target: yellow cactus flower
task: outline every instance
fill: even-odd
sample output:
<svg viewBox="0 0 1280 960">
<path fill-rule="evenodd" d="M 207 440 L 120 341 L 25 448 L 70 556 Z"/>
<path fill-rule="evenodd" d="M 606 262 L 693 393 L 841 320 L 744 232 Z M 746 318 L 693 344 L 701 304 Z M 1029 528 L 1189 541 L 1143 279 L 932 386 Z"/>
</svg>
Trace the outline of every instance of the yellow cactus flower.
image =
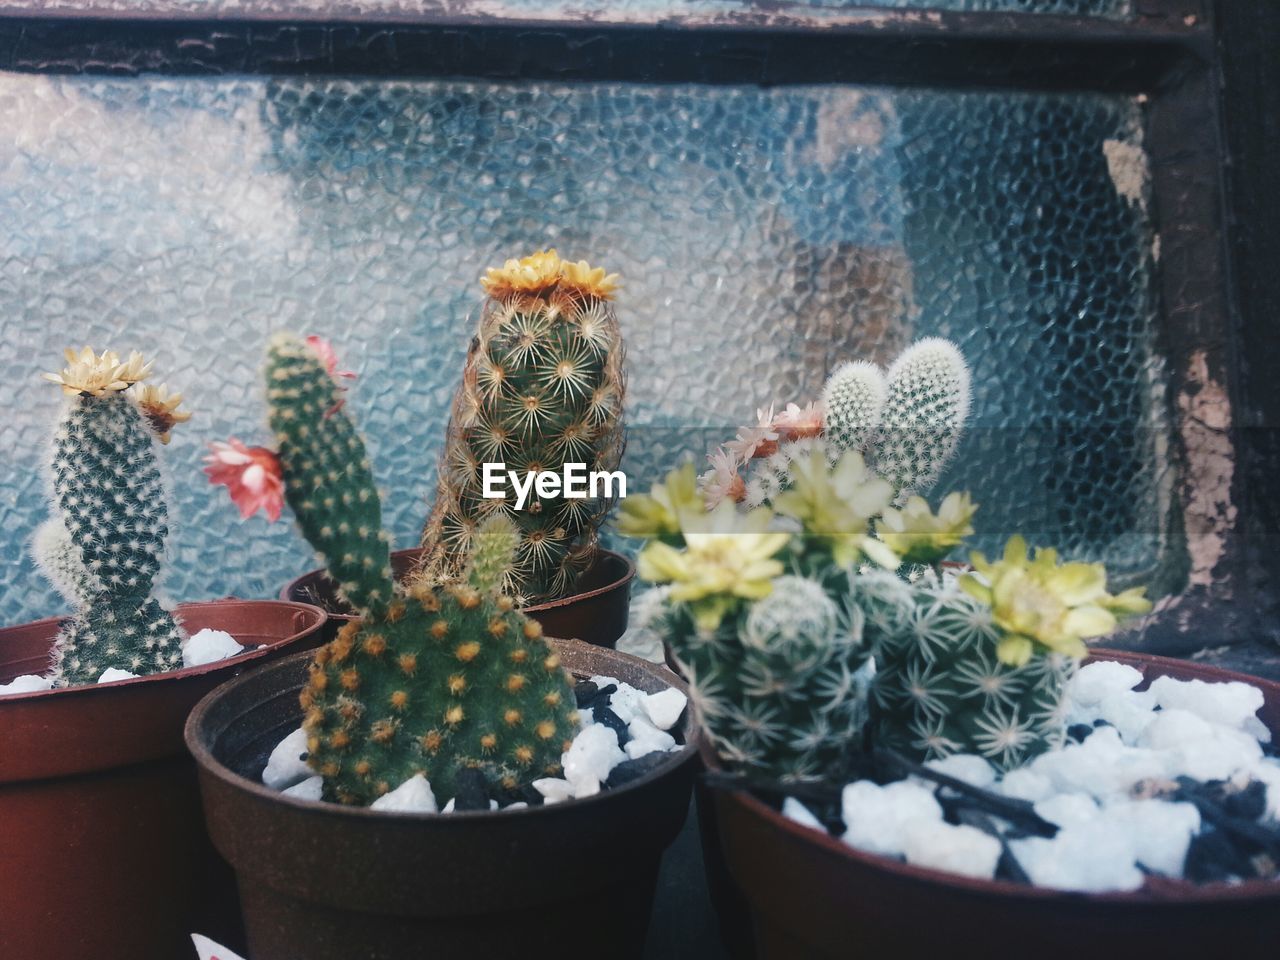
<svg viewBox="0 0 1280 960">
<path fill-rule="evenodd" d="M 625 536 L 659 539 L 678 537 L 681 532 L 681 514 L 690 511 L 702 512 L 705 508 L 703 499 L 698 490 L 696 470 L 692 463 L 688 463 L 668 473 L 664 481 L 653 486 L 650 493 L 633 496 L 622 500 L 619 509 L 618 532 Z"/>
<path fill-rule="evenodd" d="M 853 567 L 864 555 L 887 569 L 896 569 L 901 563 L 892 548 L 869 534 L 871 521 L 888 507 L 893 495 L 892 485 L 869 472 L 860 451 L 845 452 L 833 467 L 829 466 L 825 454 L 817 448 L 804 457 L 797 458 L 791 465 L 792 486 L 773 500 L 778 513 L 800 520 L 805 533 L 827 543 L 836 564 L 843 567 Z"/>
<path fill-rule="evenodd" d="M 137 397 L 138 405 L 162 444 L 169 444 L 171 437 L 171 430 L 175 425 L 189 421 L 193 415 L 189 412 L 177 410 L 183 398 L 181 393 L 170 394 L 167 385 L 163 384 L 156 386 L 148 384 L 143 387 Z"/>
<path fill-rule="evenodd" d="M 140 353 L 134 351 L 124 363 L 114 351 L 107 350 L 97 355 L 89 345 L 78 351 L 68 349 L 64 351 L 68 366 L 59 373 L 43 373 L 43 379 L 60 385 L 66 394 L 100 397 L 108 393 L 126 390 L 129 386 L 146 378 L 151 371 L 151 364 L 144 362 Z"/>
<path fill-rule="evenodd" d="M 944 498 L 936 515 L 932 512 L 924 497 L 910 496 L 902 509 L 886 508 L 876 524 L 877 536 L 900 556 L 903 562 L 929 564 L 941 559 L 974 532 L 971 521 L 977 507 L 972 501 L 968 492 L 952 492 Z"/>
<path fill-rule="evenodd" d="M 970 559 L 977 573 L 964 575 L 959 582 L 962 589 L 991 608 L 994 622 L 1003 634 L 996 654 L 1002 662 L 1014 666 L 1025 664 L 1038 649 L 1080 658 L 1088 654 L 1084 640 L 1105 635 L 1117 627 L 1117 616 L 1145 613 L 1151 608 L 1141 588 L 1130 589 L 1115 597 L 1106 592 L 1106 571 L 1103 563 L 1059 562 L 1055 549 L 1037 549 L 1033 559 L 1028 559 L 1026 541 L 1019 535 L 1008 540 L 1002 559 L 991 564 L 982 553 L 973 553 Z"/>
<path fill-rule="evenodd" d="M 670 599 L 690 604 L 698 627 L 705 630 L 716 630 L 725 615 L 742 599 L 752 600 L 767 596 L 772 590 L 772 580 L 784 572 L 783 564 L 773 556 L 789 542 L 790 535 L 784 532 L 770 532 L 760 529 L 773 518 L 768 509 L 739 515 L 733 504 L 727 502 L 696 520 L 703 532 L 685 531 L 686 548 L 681 550 L 661 542 L 649 543 L 640 554 L 637 562 L 641 576 L 655 583 L 672 583 Z"/>
<path fill-rule="evenodd" d="M 563 262 L 554 248 L 532 254 L 520 259 L 509 259 L 501 267 L 488 269 L 480 282 L 486 293 L 496 298 L 502 298 L 514 293 L 537 293 L 557 283 L 561 279 Z"/>
<path fill-rule="evenodd" d="M 566 261 L 562 262 L 562 287 L 575 291 L 585 296 L 606 300 L 611 299 L 618 286 L 618 274 L 607 274 L 604 268 L 592 268 L 584 259 L 576 262 Z"/>
</svg>

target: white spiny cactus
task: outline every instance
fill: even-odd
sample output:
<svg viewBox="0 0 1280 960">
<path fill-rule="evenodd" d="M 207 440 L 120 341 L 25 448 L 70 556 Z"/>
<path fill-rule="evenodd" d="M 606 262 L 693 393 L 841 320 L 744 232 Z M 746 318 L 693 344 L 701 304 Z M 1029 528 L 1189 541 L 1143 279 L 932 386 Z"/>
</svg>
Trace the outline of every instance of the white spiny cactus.
<svg viewBox="0 0 1280 960">
<path fill-rule="evenodd" d="M 877 436 L 889 391 L 888 381 L 880 367 L 867 361 L 856 360 L 844 363 L 831 374 L 824 388 L 823 399 L 825 411 L 825 433 L 829 440 L 843 450 L 866 450 L 870 441 Z"/>
<path fill-rule="evenodd" d="M 950 341 L 939 338 L 927 338 L 912 345 L 891 366 L 888 375 L 889 389 L 874 455 L 876 471 L 895 486 L 901 498 L 911 493 L 922 493 L 932 488 L 954 451 L 969 413 L 971 394 L 969 369 L 959 349 Z"/>
<path fill-rule="evenodd" d="M 78 606 L 96 590 L 100 590 L 103 586 L 93 572 L 86 567 L 79 551 L 60 517 L 51 517 L 38 527 L 31 545 L 31 551 L 42 572 L 50 582 L 67 601 Z"/>
<path fill-rule="evenodd" d="M 825 434 L 840 449 L 862 449 L 874 471 L 893 485 L 900 503 L 912 494 L 924 494 L 934 485 L 955 449 L 969 413 L 971 398 L 971 376 L 962 354 L 953 342 L 940 338 L 925 338 L 913 344 L 896 359 L 885 376 L 873 365 L 862 360 L 844 364 L 829 377 L 824 393 L 826 408 Z"/>
</svg>

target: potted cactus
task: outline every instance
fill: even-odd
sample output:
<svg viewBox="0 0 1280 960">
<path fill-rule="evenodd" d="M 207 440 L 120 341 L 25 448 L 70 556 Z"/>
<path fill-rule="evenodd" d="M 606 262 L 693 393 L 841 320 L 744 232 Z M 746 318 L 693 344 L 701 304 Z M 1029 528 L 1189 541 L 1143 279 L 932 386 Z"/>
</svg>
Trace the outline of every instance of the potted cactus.
<svg viewBox="0 0 1280 960">
<path fill-rule="evenodd" d="M 86 349 L 68 353 L 68 368 L 45 376 L 61 387 L 66 399 L 53 439 L 49 476 L 54 513 L 33 542 L 38 563 L 74 609 L 71 615 L 0 630 L 0 802 L 0 815 L 8 825 L 0 841 L 0 955 L 24 958 L 136 957 L 174 955 L 195 923 L 234 934 L 234 888 L 200 824 L 193 766 L 182 745 L 182 725 L 190 708 L 218 683 L 253 665 L 317 641 L 325 614 L 296 602 L 228 600 L 171 606 L 159 591 L 170 519 L 157 452 L 173 427 L 189 418 L 166 388 L 143 384 L 151 369 L 136 352 L 128 357 Z"/>
<path fill-rule="evenodd" d="M 244 503 L 258 490 L 279 490 L 355 616 L 313 657 L 294 658 L 214 692 L 192 714 L 186 735 L 200 767 L 206 814 L 216 844 L 238 872 L 252 955 L 259 960 L 419 956 L 424 941 L 443 954 L 547 953 L 573 928 L 582 936 L 614 938 L 624 952 L 642 945 L 660 855 L 682 826 L 691 790 L 695 752 L 638 715 L 682 698 L 679 681 L 663 669 L 603 648 L 544 637 L 541 624 L 521 613 L 512 594 L 524 533 L 498 510 L 472 533 L 461 572 L 432 580 L 396 581 L 365 447 L 344 406 L 342 391 L 314 344 L 283 334 L 270 343 L 267 375 L 270 421 L 279 449 L 250 451 L 238 477 L 219 459 L 212 473 Z M 277 767 L 297 764 L 301 753 L 307 778 L 281 793 Z M 581 706 L 608 721 L 579 729 Z M 613 691 L 608 718 L 597 699 Z M 243 476 L 263 465 L 269 478 Z M 556 909 L 564 911 L 563 922 L 545 922 Z M 571 674 L 596 681 L 576 687 Z M 635 749 L 644 737 L 658 750 Z M 674 728 L 679 702 L 664 726 Z"/>
<path fill-rule="evenodd" d="M 941 563 L 971 533 L 976 507 L 965 493 L 950 493 L 935 512 L 924 498 L 956 443 L 968 402 L 963 360 L 949 343 L 917 343 L 885 376 L 868 364 L 847 365 L 834 374 L 821 408 L 768 415 L 716 455 L 698 490 L 690 465 L 674 472 L 651 495 L 624 502 L 622 528 L 651 539 L 639 556 L 639 573 L 664 592 L 652 622 L 685 678 L 713 771 L 699 799 L 721 906 L 735 957 L 845 956 L 853 942 L 876 954 L 926 955 L 961 940 L 977 953 L 1001 954 L 1011 933 L 1035 937 L 1053 957 L 1092 951 L 1182 954 L 1229 945 L 1252 957 L 1277 936 L 1280 763 L 1266 751 L 1280 724 L 1280 686 L 1198 666 L 1087 648 L 1122 619 L 1151 609 L 1140 587 L 1111 594 L 1102 565 L 1067 561 L 1012 536 L 997 561 L 972 552 L 967 567 Z M 911 922 L 928 911 L 935 923 Z M 808 437 L 788 436 L 801 423 Z"/>
<path fill-rule="evenodd" d="M 454 400 L 439 470 L 436 497 L 418 549 L 398 552 L 391 558 L 396 577 L 423 584 L 457 581 L 462 576 L 475 532 L 496 511 L 504 513 L 516 527 L 519 546 L 505 586 L 518 606 L 554 634 L 612 646 L 625 629 L 632 565 L 626 557 L 598 547 L 598 529 L 612 507 L 619 488 L 610 484 L 583 498 L 543 496 L 532 485 L 524 496 L 511 485 L 499 486 L 500 496 L 486 495 L 485 464 L 504 482 L 507 469 L 530 476 L 541 471 L 561 474 L 567 464 L 579 465 L 587 473 L 609 474 L 617 470 L 623 453 L 624 346 L 612 302 L 618 278 L 584 262 L 565 261 L 549 249 L 489 270 L 481 282 L 486 297 Z M 317 600 L 336 613 L 347 614 L 321 570 L 289 583 L 282 597 Z"/>
</svg>

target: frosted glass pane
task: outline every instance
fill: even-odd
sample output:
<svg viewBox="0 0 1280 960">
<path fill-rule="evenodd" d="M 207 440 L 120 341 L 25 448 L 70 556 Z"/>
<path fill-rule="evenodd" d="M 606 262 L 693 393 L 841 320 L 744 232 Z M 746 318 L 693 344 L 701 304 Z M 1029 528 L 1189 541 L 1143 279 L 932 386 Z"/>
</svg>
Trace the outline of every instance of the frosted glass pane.
<svg viewBox="0 0 1280 960">
<path fill-rule="evenodd" d="M 944 484 L 968 484 L 983 505 L 979 526 L 995 540 L 1016 528 L 1139 575 L 1175 567 L 1180 544 L 1171 515 L 1162 365 L 1152 349 L 1152 251 L 1138 106 L 1130 98 L 1101 95 L 987 94 L 835 86 L 773 89 L 583 84 L 574 86 L 248 79 L 93 79 L 0 75 L 0 329 L 0 449 L 0 622 L 20 622 L 61 608 L 25 557 L 25 542 L 44 514 L 41 468 L 58 390 L 36 380 L 72 342 L 145 350 L 197 413 L 165 451 L 176 503 L 169 591 L 179 598 L 270 595 L 313 560 L 289 524 L 241 523 L 222 491 L 209 489 L 199 468 L 205 442 L 230 436 L 266 442 L 258 365 L 269 330 L 288 328 L 330 336 L 359 377 L 350 406 L 368 431 L 398 544 L 413 545 L 433 485 L 434 463 L 480 295 L 476 279 L 486 265 L 545 244 L 621 272 L 626 284 L 618 306 L 630 353 L 628 469 L 639 489 L 685 451 L 700 457 L 759 405 L 815 396 L 829 368 L 855 354 L 887 360 L 914 336 L 937 333 L 957 338 L 975 366 L 975 426 Z"/>
</svg>

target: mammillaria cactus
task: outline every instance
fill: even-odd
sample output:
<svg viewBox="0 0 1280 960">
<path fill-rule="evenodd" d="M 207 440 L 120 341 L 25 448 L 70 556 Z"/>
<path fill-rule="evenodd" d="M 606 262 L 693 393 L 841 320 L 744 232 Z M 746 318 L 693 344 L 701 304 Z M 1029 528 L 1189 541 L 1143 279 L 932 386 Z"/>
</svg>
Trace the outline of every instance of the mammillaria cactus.
<svg viewBox="0 0 1280 960">
<path fill-rule="evenodd" d="M 471 539 L 468 565 L 461 580 L 437 587 L 417 585 L 406 590 L 395 584 L 389 564 L 389 538 L 381 527 L 381 507 L 362 440 L 345 410 L 327 344 L 278 335 L 270 344 L 267 374 L 271 423 L 280 446 L 276 456 L 260 448 L 219 447 L 210 458 L 210 475 L 249 503 L 279 481 L 306 537 L 324 556 L 331 574 L 361 617 L 343 627 L 332 642 L 317 652 L 302 697 L 309 763 L 323 778 L 326 798 L 364 806 L 419 773 L 444 795 L 453 795 L 462 769 L 477 769 L 495 787 L 513 788 L 556 772 L 578 718 L 569 679 L 536 622 L 526 619 L 501 589 L 516 550 L 517 534 L 502 515 L 488 519 Z M 270 476 L 245 483 L 246 474 L 258 470 Z"/>
<path fill-rule="evenodd" d="M 933 487 L 953 453 L 968 416 L 971 398 L 970 374 L 961 352 L 952 342 L 939 338 L 925 338 L 911 345 L 892 364 L 886 377 L 868 363 L 857 361 L 843 365 L 831 375 L 824 390 L 826 436 L 843 449 L 864 449 L 873 469 L 893 485 L 901 501 L 913 493 L 924 493 Z"/>
<path fill-rule="evenodd" d="M 700 504 L 681 504 L 670 492 L 686 488 L 691 470 L 674 471 L 656 490 L 657 498 L 631 497 L 625 505 L 628 532 L 653 538 L 640 554 L 639 571 L 646 579 L 671 585 L 663 596 L 664 612 L 655 622 L 689 682 L 691 698 L 703 726 L 723 759 L 748 772 L 787 781 L 811 779 L 829 773 L 856 741 L 866 719 L 869 649 L 863 642 L 863 612 L 848 600 L 855 568 L 866 557 L 896 569 L 897 557 L 868 533 L 872 516 L 886 506 L 892 493 L 887 484 L 867 474 L 860 453 L 849 452 L 832 467 L 818 451 L 804 461 L 796 486 L 779 499 L 777 508 L 799 531 L 772 530 L 778 518 L 768 507 L 742 512 L 726 501 L 707 513 Z M 680 537 L 672 536 L 673 515 Z"/>
<path fill-rule="evenodd" d="M 933 759 L 955 753 L 975 753 L 1006 769 L 1060 744 L 1065 734 L 1064 703 L 1066 685 L 1086 651 L 1084 639 L 1108 634 L 1117 624 L 1117 615 L 1138 614 L 1151 608 L 1139 588 L 1114 596 L 1107 593 L 1105 571 L 1101 564 L 1059 563 L 1055 551 L 1042 548 L 1028 561 L 1025 541 L 1011 537 L 1002 560 L 989 564 L 981 554 L 972 555 L 977 573 L 955 577 L 929 574 L 910 584 L 891 574 L 872 572 L 859 576 L 853 596 L 865 611 L 867 636 L 878 666 L 872 692 L 877 739 L 905 752 Z"/>
<path fill-rule="evenodd" d="M 884 376 L 868 362 L 855 361 L 838 368 L 827 381 L 823 394 L 826 405 L 826 436 L 844 449 L 864 449 L 873 470 L 890 482 L 902 501 L 914 493 L 928 493 L 954 452 L 969 413 L 970 394 L 969 367 L 954 342 L 930 336 L 907 347 Z"/>
<path fill-rule="evenodd" d="M 516 511 L 514 492 L 501 499 L 485 498 L 482 465 L 497 462 L 521 474 L 545 471 L 561 472 L 566 463 L 584 464 L 587 472 L 617 470 L 623 448 L 623 344 L 611 302 L 617 278 L 583 262 L 562 261 L 553 249 L 490 270 L 482 281 L 487 297 L 454 402 L 435 502 L 423 536 L 424 557 L 416 579 L 423 583 L 456 581 L 465 567 L 472 538 L 487 516 L 506 512 L 519 531 L 520 543 L 507 585 L 521 605 L 567 595 L 595 555 L 598 527 L 612 506 L 613 496 L 541 497 L 531 490 L 529 502 Z"/>
<path fill-rule="evenodd" d="M 155 593 L 168 529 L 168 512 L 156 451 L 156 441 L 167 442 L 171 428 L 191 416 L 177 410 L 181 395 L 169 396 L 164 387 L 134 389 L 151 371 L 136 351 L 124 362 L 111 350 L 98 354 L 86 347 L 78 353 L 67 350 L 68 368 L 45 378 L 61 386 L 67 399 L 54 438 L 51 471 L 53 503 L 59 514 L 43 526 L 36 540 L 37 559 L 54 585 L 77 607 L 60 634 L 54 648 L 53 678 L 58 685 L 95 682 L 109 667 L 141 675 L 181 667 L 184 633 Z"/>
</svg>

